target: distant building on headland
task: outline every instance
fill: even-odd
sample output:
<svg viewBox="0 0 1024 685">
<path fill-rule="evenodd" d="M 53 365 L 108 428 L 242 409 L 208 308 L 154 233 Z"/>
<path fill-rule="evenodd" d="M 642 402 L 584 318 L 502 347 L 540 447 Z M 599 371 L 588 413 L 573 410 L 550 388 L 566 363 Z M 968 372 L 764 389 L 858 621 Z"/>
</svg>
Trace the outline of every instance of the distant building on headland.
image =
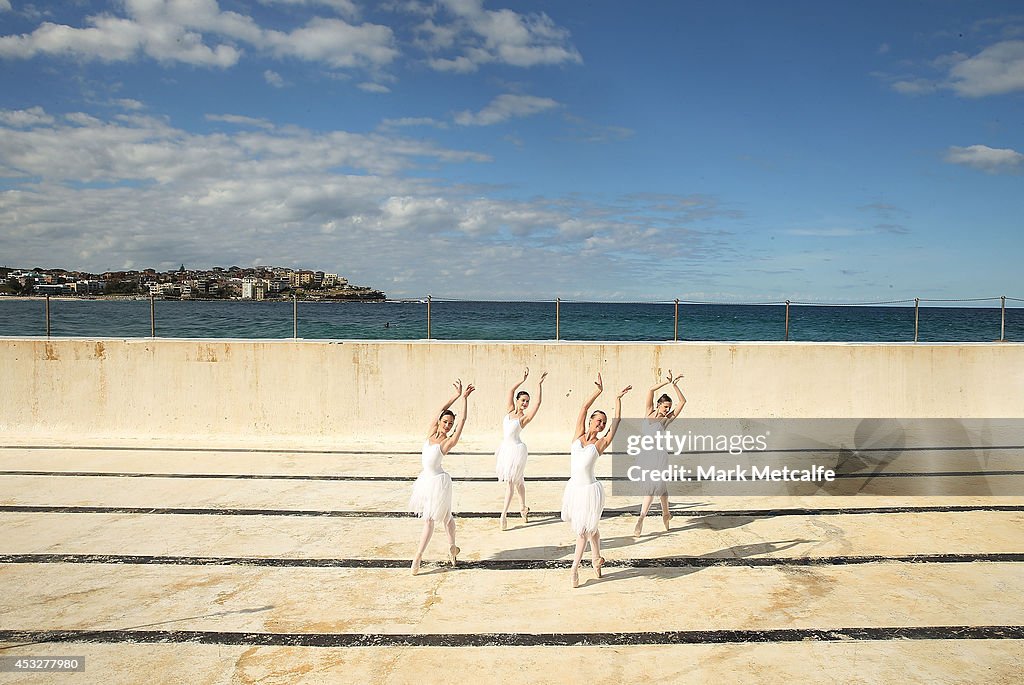
<svg viewBox="0 0 1024 685">
<path fill-rule="evenodd" d="M 153 269 L 117 271 L 109 271 L 99 274 L 37 267 L 32 269 L 0 267 L 0 295 L 109 296 L 136 296 L 166 299 L 228 299 L 265 300 L 295 297 L 302 299 L 333 300 L 382 301 L 387 297 L 382 291 L 363 286 L 354 286 L 336 273 L 268 266 L 245 268 L 234 266 L 228 268 L 216 267 L 206 270 L 187 270 L 183 264 L 177 269 L 160 273 Z"/>
</svg>

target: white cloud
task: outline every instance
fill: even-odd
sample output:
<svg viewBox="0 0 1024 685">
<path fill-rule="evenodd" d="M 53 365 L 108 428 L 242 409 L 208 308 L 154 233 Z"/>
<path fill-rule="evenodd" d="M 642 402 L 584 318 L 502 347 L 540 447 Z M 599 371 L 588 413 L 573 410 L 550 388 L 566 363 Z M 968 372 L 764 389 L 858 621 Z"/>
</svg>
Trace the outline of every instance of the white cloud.
<svg viewBox="0 0 1024 685">
<path fill-rule="evenodd" d="M 359 15 L 358 8 L 352 0 L 259 0 L 260 4 L 269 5 L 278 4 L 298 6 L 322 6 L 332 8 L 340 15 L 350 19 L 355 18 Z"/>
<path fill-rule="evenodd" d="M 928 69 L 944 72 L 942 76 L 932 78 L 918 77 L 893 77 L 883 73 L 876 75 L 890 82 L 890 86 L 898 92 L 908 95 L 930 94 L 941 89 L 953 91 L 963 97 L 977 98 L 1024 91 L 1024 40 L 1005 40 L 989 46 L 972 56 L 959 52 L 942 55 L 929 61 L 926 65 Z"/>
<path fill-rule="evenodd" d="M 313 18 L 304 26 L 289 32 L 263 29 L 250 17 L 234 12 L 221 10 L 216 0 L 124 0 L 125 18 L 104 14 L 88 16 L 84 29 L 46 22 L 28 34 L 0 36 L 0 57 L 28 58 L 38 55 L 60 55 L 111 62 L 133 60 L 141 54 L 165 63 L 180 62 L 200 66 L 227 68 L 237 63 L 244 53 L 233 43 L 242 42 L 267 53 L 327 64 L 335 68 L 387 65 L 397 56 L 392 30 L 386 26 L 370 24 L 352 25 L 340 19 Z"/>
<path fill-rule="evenodd" d="M 270 85 L 276 88 L 281 88 L 286 85 L 282 76 L 273 70 L 265 70 L 263 74 L 264 80 Z"/>
<path fill-rule="evenodd" d="M 0 11 L 11 11 L 12 7 L 9 0 L 0 0 Z"/>
<path fill-rule="evenodd" d="M 404 118 L 383 119 L 379 127 L 384 129 L 391 128 L 422 126 L 428 126 L 443 129 L 448 128 L 448 124 L 444 122 L 428 117 L 406 117 Z"/>
<path fill-rule="evenodd" d="M 366 92 L 382 94 L 391 92 L 391 89 L 381 84 L 370 82 L 364 82 L 357 85 L 358 88 Z"/>
<path fill-rule="evenodd" d="M 498 63 L 521 67 L 583 63 L 580 53 L 569 41 L 569 31 L 558 26 L 544 13 L 522 14 L 508 9 L 488 10 L 483 8 L 482 0 L 442 0 L 441 4 L 452 18 L 451 24 L 440 23 L 435 16 L 417 26 L 417 45 L 431 53 L 453 50 L 461 55 L 432 55 L 427 64 L 436 70 L 463 73 L 474 71 L 484 64 Z"/>
<path fill-rule="evenodd" d="M 157 60 L 166 62 L 175 61 L 202 66 L 228 67 L 236 63 L 241 53 L 236 48 L 225 44 L 212 48 L 203 43 L 200 35 L 185 28 L 164 23 L 147 23 L 104 15 L 88 18 L 89 28 L 78 28 L 45 22 L 30 34 L 0 37 L 0 56 L 30 58 L 40 54 L 59 55 L 110 62 L 130 60 L 141 52 Z"/>
<path fill-rule="evenodd" d="M 123 109 L 131 111 L 140 111 L 145 109 L 145 104 L 138 100 L 127 98 L 114 100 L 114 105 L 115 104 Z"/>
<path fill-rule="evenodd" d="M 217 115 L 213 114 L 208 114 L 204 117 L 210 121 L 217 121 L 242 126 L 254 127 L 264 129 L 274 129 L 274 124 L 268 120 L 240 115 L 224 114 Z"/>
<path fill-rule="evenodd" d="M 334 68 L 382 65 L 390 63 L 399 55 L 398 50 L 394 46 L 394 35 L 387 26 L 366 24 L 354 26 L 338 19 L 313 18 L 306 26 L 287 33 L 272 30 L 266 33 L 267 43 L 278 56 L 289 56 L 312 62 L 323 62 Z"/>
<path fill-rule="evenodd" d="M 973 145 L 966 147 L 951 146 L 948 151 L 945 160 L 950 163 L 967 166 L 990 173 L 1004 173 L 1017 171 L 1024 162 L 1024 155 L 1012 149 L 1001 149 L 993 148 L 983 145 Z"/>
<path fill-rule="evenodd" d="M 979 97 L 1002 94 L 1024 90 L 1024 41 L 1018 40 L 998 42 L 974 56 L 957 62 L 950 71 L 949 77 L 951 86 L 958 94 L 968 97 Z"/>
<path fill-rule="evenodd" d="M 40 107 L 36 106 L 25 110 L 0 110 L 0 124 L 17 128 L 26 128 L 47 125 L 54 123 L 54 118 L 48 114 Z"/>
<path fill-rule="evenodd" d="M 102 270 L 128 262 L 147 266 L 250 263 L 254 260 L 335 268 L 354 280 L 386 288 L 392 294 L 433 292 L 496 297 L 523 297 L 523 282 L 573 297 L 587 294 L 576 273 L 563 267 L 567 259 L 585 259 L 593 272 L 639 284 L 656 261 L 665 277 L 693 272 L 694 265 L 736 249 L 727 237 L 697 226 L 730 215 L 711 198 L 696 196 L 633 196 L 604 204 L 575 197 L 521 200 L 481 197 L 480 190 L 417 177 L 417 165 L 490 161 L 487 156 L 393 135 L 311 131 L 297 127 L 260 128 L 262 120 L 231 114 L 209 115 L 210 120 L 255 127 L 197 135 L 177 128 L 161 117 L 127 114 L 104 120 L 80 113 L 58 119 L 35 107 L 32 116 L 41 125 L 26 129 L 0 123 L 0 169 L 8 189 L 0 192 L 0 252 L 13 262 L 59 264 L 72 268 Z M 2 110 L 0 122 L 24 116 Z"/>
<path fill-rule="evenodd" d="M 500 123 L 512 118 L 524 117 L 557 107 L 559 103 L 552 99 L 526 95 L 504 94 L 497 97 L 483 109 L 478 112 L 464 111 L 454 114 L 454 122 L 463 126 L 486 126 Z"/>
</svg>

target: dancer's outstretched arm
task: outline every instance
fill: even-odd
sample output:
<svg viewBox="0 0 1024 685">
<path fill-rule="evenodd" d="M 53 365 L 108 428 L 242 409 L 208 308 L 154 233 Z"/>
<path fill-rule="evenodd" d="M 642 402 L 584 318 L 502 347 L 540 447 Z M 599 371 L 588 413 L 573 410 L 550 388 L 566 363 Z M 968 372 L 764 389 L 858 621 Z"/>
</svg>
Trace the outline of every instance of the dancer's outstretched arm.
<svg viewBox="0 0 1024 685">
<path fill-rule="evenodd" d="M 615 403 L 614 417 L 611 422 L 609 429 L 605 436 L 595 444 L 599 453 L 603 453 L 612 442 L 621 418 L 621 398 L 632 389 L 631 385 L 625 388 L 617 395 Z"/>
<path fill-rule="evenodd" d="M 597 398 L 603 392 L 603 383 L 599 372 L 595 384 L 597 388 L 594 392 L 584 404 L 579 413 L 573 437 L 574 440 L 584 434 L 586 429 L 586 420 L 588 411 Z"/>
<path fill-rule="evenodd" d="M 548 372 L 543 372 L 538 385 L 537 394 L 531 408 L 521 421 L 521 425 L 524 427 L 533 420 L 542 403 L 542 386 Z"/>
<path fill-rule="evenodd" d="M 465 424 L 468 417 L 468 396 L 476 389 L 473 385 L 469 384 L 462 395 L 461 412 L 461 419 L 457 421 L 453 434 L 442 443 L 441 448 L 443 454 L 447 454 L 458 442 L 460 438 Z"/>
<path fill-rule="evenodd" d="M 668 425 L 677 418 L 679 413 L 683 408 L 686 403 L 686 399 L 678 385 L 679 380 L 684 376 L 681 374 L 673 378 L 672 379 L 670 370 L 670 375 L 671 383 L 678 397 L 678 403 L 670 413 L 664 425 L 667 429 Z"/>
<path fill-rule="evenodd" d="M 436 432 L 440 417 L 443 412 L 450 408 L 453 403 L 457 400 L 462 393 L 462 384 L 460 379 L 456 379 L 458 380 L 452 384 L 455 389 L 455 394 L 438 410 L 434 414 L 428 429 L 428 437 L 433 436 Z"/>
<path fill-rule="evenodd" d="M 516 391 L 526 380 L 530 370 L 526 367 L 522 380 L 513 385 L 509 391 L 507 398 L 507 413 L 512 413 L 515 409 L 515 402 L 514 400 Z"/>
<path fill-rule="evenodd" d="M 646 398 L 646 415 L 648 416 L 654 412 L 654 397 L 656 392 L 663 387 L 671 382 L 671 370 L 669 373 L 669 379 L 651 387 L 648 392 Z"/>
</svg>

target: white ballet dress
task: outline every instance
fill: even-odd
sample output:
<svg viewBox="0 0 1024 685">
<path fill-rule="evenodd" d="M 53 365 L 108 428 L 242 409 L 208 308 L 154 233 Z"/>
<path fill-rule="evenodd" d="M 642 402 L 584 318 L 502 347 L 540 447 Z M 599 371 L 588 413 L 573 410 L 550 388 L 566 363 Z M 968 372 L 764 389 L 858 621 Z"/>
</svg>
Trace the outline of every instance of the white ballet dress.
<svg viewBox="0 0 1024 685">
<path fill-rule="evenodd" d="M 594 467 L 599 454 L 595 444 L 583 445 L 580 439 L 576 439 L 571 446 L 571 475 L 564 491 L 561 514 L 561 519 L 569 523 L 573 531 L 578 535 L 589 535 L 597 530 L 604 508 L 605 497 L 602 485 L 594 476 Z"/>
<path fill-rule="evenodd" d="M 496 472 L 499 481 L 517 483 L 523 482 L 528 454 L 527 446 L 520 438 L 522 427 L 521 420 L 507 414 L 503 420 L 503 441 L 495 452 L 496 462 Z"/>
<path fill-rule="evenodd" d="M 663 449 L 641 450 L 636 459 L 636 463 L 642 470 L 651 471 L 665 471 L 668 467 L 668 453 Z M 642 495 L 659 496 L 668 494 L 667 483 L 663 480 L 655 480 L 648 476 L 637 484 Z M 649 436 L 653 439 L 664 430 L 660 421 L 653 421 L 649 419 L 644 419 L 641 426 L 641 430 L 645 436 Z"/>
<path fill-rule="evenodd" d="M 409 502 L 410 511 L 423 518 L 430 518 L 439 523 L 446 523 L 451 516 L 452 496 L 452 481 L 450 475 L 442 469 L 441 464 L 443 456 L 440 445 L 425 441 L 422 450 L 422 470 L 413 485 L 412 495 Z"/>
</svg>

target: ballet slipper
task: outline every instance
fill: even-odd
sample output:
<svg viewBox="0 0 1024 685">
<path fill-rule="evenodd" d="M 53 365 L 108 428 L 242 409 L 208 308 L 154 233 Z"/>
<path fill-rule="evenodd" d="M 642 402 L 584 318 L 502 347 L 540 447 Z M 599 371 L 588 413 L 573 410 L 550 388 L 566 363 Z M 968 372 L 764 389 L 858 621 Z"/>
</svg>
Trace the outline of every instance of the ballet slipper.
<svg viewBox="0 0 1024 685">
<path fill-rule="evenodd" d="M 602 557 L 598 557 L 591 562 L 598 578 L 602 578 L 602 568 L 606 560 Z"/>
<path fill-rule="evenodd" d="M 579 584 L 578 569 L 572 569 L 571 580 L 573 589 L 578 588 Z"/>
<path fill-rule="evenodd" d="M 411 568 L 412 575 L 418 575 L 421 563 L 421 559 L 414 559 Z"/>
<path fill-rule="evenodd" d="M 529 523 L 529 516 L 530 510 L 528 507 L 523 509 L 520 513 L 524 523 Z"/>
<path fill-rule="evenodd" d="M 453 568 L 456 564 L 457 560 L 457 555 L 462 551 L 457 545 L 452 545 L 449 550 L 449 560 Z"/>
<path fill-rule="evenodd" d="M 503 532 L 507 530 L 507 520 L 503 515 L 500 519 L 500 528 Z"/>
<path fill-rule="evenodd" d="M 636 538 L 642 537 L 643 520 L 642 519 L 637 522 L 635 527 L 633 536 Z"/>
<path fill-rule="evenodd" d="M 670 531 L 670 520 L 672 519 L 672 515 L 669 513 L 665 513 L 663 516 L 663 523 L 666 531 Z"/>
</svg>

